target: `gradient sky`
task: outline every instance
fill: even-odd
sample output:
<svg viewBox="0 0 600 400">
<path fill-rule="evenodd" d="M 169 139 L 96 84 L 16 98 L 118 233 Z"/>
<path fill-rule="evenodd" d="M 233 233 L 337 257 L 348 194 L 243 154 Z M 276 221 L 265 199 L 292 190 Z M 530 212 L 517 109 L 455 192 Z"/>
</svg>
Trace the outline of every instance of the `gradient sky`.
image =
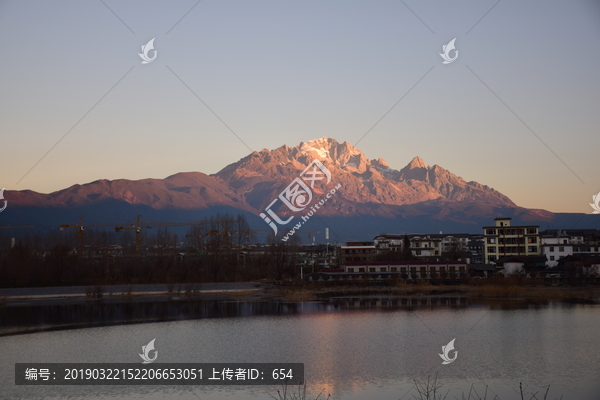
<svg viewBox="0 0 600 400">
<path fill-rule="evenodd" d="M 600 5 L 598 1 L 482 1 L 350 0 L 292 1 L 230 0 L 140 1 L 93 0 L 89 1 L 0 1 L 0 188 L 49 192 L 99 179 L 162 178 L 184 170 L 213 173 L 249 154 L 251 150 L 271 149 L 325 136 L 354 144 L 370 158 L 382 157 L 398 170 L 418 155 L 431 165 L 437 164 L 469 181 L 474 180 L 499 190 L 521 206 L 560 212 L 591 212 L 592 195 L 600 191 Z M 137 52 L 153 37 L 158 54 L 155 61 L 143 66 Z M 456 37 L 457 61 L 442 65 L 442 46 Z M 30 172 L 23 177 L 73 126 L 77 126 Z M 203 100 L 242 139 L 243 143 L 203 104 Z M 403 98 L 379 124 L 357 143 L 399 99 Z"/>
</svg>

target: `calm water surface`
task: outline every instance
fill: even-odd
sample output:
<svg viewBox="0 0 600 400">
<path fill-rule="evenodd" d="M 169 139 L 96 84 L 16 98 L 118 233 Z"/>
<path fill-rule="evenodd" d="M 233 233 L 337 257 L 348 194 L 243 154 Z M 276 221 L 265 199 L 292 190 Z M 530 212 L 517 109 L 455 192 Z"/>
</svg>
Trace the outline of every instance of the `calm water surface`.
<svg viewBox="0 0 600 400">
<path fill-rule="evenodd" d="M 322 388 L 335 399 L 360 399 L 383 400 L 413 399 L 417 395 L 413 382 L 437 374 L 444 395 L 449 390 L 448 399 L 459 398 L 473 386 L 481 396 L 488 385 L 488 398 L 513 399 L 519 398 L 515 392 L 520 382 L 527 386 L 527 391 L 543 393 L 547 385 L 551 385 L 549 399 L 600 400 L 600 306 L 547 304 L 542 306 L 502 307 L 473 304 L 461 307 L 385 307 L 355 308 L 348 302 L 341 304 L 307 303 L 277 306 L 278 313 L 254 312 L 256 305 L 245 303 L 234 304 L 239 316 L 109 326 L 44 332 L 0 337 L 0 398 L 13 399 L 269 399 L 270 394 L 276 395 L 277 387 L 269 386 L 236 387 L 208 386 L 135 386 L 31 387 L 14 385 L 14 363 L 21 362 L 139 362 L 141 347 L 154 337 L 159 355 L 156 362 L 304 362 L 309 394 L 315 396 Z M 442 366 L 441 347 L 454 338 L 458 357 L 453 363 Z"/>
</svg>

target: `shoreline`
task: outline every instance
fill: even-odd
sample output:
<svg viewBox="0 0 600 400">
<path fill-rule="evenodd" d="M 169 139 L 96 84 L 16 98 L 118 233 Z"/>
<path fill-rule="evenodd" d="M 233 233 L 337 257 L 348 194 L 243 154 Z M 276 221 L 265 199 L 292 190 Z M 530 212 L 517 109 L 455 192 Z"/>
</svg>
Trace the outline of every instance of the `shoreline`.
<svg viewBox="0 0 600 400">
<path fill-rule="evenodd" d="M 384 296 L 390 298 L 417 297 L 465 297 L 474 299 L 517 300 L 532 299 L 573 301 L 580 300 L 584 303 L 593 304 L 600 304 L 600 286 L 559 286 L 521 285 L 514 284 L 500 285 L 491 283 L 480 285 L 464 284 L 456 285 L 406 284 L 390 286 L 324 286 L 312 284 L 288 285 L 284 286 L 262 282 L 224 282 L 220 283 L 174 284 L 146 284 L 124 285 L 48 287 L 30 288 L 0 288 L 0 308 L 40 305 L 61 305 L 97 302 L 146 301 L 210 300 L 281 301 L 288 302 L 324 301 L 342 298 L 367 298 Z"/>
<path fill-rule="evenodd" d="M 343 312 L 407 310 L 447 308 L 485 307 L 505 310 L 547 306 L 553 304 L 578 305 L 600 305 L 600 287 L 553 287 L 493 286 L 489 285 L 473 286 L 464 285 L 450 286 L 417 285 L 383 286 L 354 286 L 320 287 L 312 285 L 284 286 L 258 282 L 194 285 L 144 285 L 131 287 L 132 291 L 120 292 L 126 285 L 106 288 L 101 297 L 93 297 L 89 287 L 41 288 L 11 290 L 12 297 L 0 297 L 0 337 L 59 330 L 146 323 L 167 322 L 213 318 L 270 315 L 288 315 L 336 311 Z"/>
</svg>

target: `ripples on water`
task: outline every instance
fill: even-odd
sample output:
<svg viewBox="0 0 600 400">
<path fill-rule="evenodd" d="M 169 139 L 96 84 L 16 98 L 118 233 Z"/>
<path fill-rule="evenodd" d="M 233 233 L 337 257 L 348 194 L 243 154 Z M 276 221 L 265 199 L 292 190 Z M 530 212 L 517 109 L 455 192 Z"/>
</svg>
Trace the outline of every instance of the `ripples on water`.
<svg viewBox="0 0 600 400">
<path fill-rule="evenodd" d="M 480 395 L 489 384 L 488 398 L 515 399 L 519 382 L 529 385 L 528 390 L 544 392 L 547 385 L 552 385 L 549 398 L 600 400 L 599 366 L 600 307 L 546 303 L 508 302 L 471 303 L 467 298 L 350 298 L 321 303 L 250 302 L 189 300 L 162 302 L 93 303 L 72 305 L 8 308 L 0 310 L 0 325 L 3 333 L 31 330 L 89 326 L 93 324 L 114 325 L 80 329 L 70 329 L 0 337 L 0 350 L 3 355 L 0 365 L 0 398 L 72 398 L 157 399 L 266 399 L 278 389 L 274 387 L 54 387 L 14 387 L 14 362 L 139 362 L 140 347 L 155 336 L 160 362 L 304 362 L 310 394 L 316 394 L 322 389 L 340 399 L 398 400 L 414 398 L 413 380 L 422 380 L 437 373 L 444 394 L 450 389 L 448 399 L 459 398 L 474 384 Z M 438 353 L 454 337 L 458 358 L 453 364 L 443 365 Z"/>
</svg>

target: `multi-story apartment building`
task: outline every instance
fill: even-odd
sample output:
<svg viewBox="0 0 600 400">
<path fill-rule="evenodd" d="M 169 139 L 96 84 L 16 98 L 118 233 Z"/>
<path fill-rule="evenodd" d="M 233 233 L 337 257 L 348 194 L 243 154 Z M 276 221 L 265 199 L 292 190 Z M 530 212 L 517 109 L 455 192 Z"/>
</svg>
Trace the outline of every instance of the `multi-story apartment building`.
<svg viewBox="0 0 600 400">
<path fill-rule="evenodd" d="M 405 234 L 383 234 L 374 238 L 374 244 L 376 248 L 382 251 L 395 251 L 400 252 L 402 249 L 402 245 L 404 238 Z"/>
<path fill-rule="evenodd" d="M 542 255 L 546 256 L 546 266 L 551 268 L 557 266 L 560 259 L 573 254 L 573 243 L 571 243 L 570 236 L 558 230 L 554 230 L 550 231 L 546 231 L 540 232 Z"/>
<path fill-rule="evenodd" d="M 470 240 L 472 235 L 468 234 L 440 234 L 438 235 L 432 235 L 432 237 L 439 238 L 441 239 L 441 250 L 442 254 L 445 253 L 450 252 L 454 246 L 458 245 L 463 251 L 468 251 L 469 245 Z"/>
<path fill-rule="evenodd" d="M 429 236 L 415 236 L 410 239 L 411 246 L 411 250 L 414 256 L 419 257 L 433 257 L 441 255 L 441 239 L 437 238 L 432 238 Z"/>
<path fill-rule="evenodd" d="M 397 252 L 402 251 L 405 236 L 409 238 L 411 252 L 416 258 L 425 259 L 429 259 L 433 261 L 444 259 L 453 251 L 458 251 L 463 253 L 461 259 L 465 259 L 468 262 L 482 262 L 483 254 L 482 240 L 483 236 L 480 234 L 470 234 L 466 233 L 458 234 L 440 234 L 382 234 L 374 238 L 374 243 L 379 253 L 384 253 L 388 251 Z"/>
<path fill-rule="evenodd" d="M 484 259 L 486 263 L 493 263 L 500 257 L 515 255 L 522 256 L 537 255 L 541 255 L 541 244 L 538 225 L 533 225 L 511 226 L 511 218 L 506 217 L 502 218 L 494 218 L 495 226 L 483 226 L 484 240 Z"/>
<path fill-rule="evenodd" d="M 341 264 L 344 265 L 349 263 L 364 262 L 375 262 L 377 253 L 377 250 L 373 242 L 349 242 L 344 246 L 340 246 L 340 256 Z"/>
<path fill-rule="evenodd" d="M 595 229 L 567 229 L 563 230 L 555 229 L 550 229 L 540 232 L 542 247 L 542 253 L 547 257 L 546 265 L 553 268 L 559 265 L 559 259 L 573 255 L 592 255 L 600 253 L 600 246 L 599 242 L 600 232 Z"/>
<path fill-rule="evenodd" d="M 470 256 L 468 262 L 474 264 L 484 264 L 484 241 L 482 237 L 478 238 L 472 238 L 469 240 L 467 248 Z"/>
</svg>

